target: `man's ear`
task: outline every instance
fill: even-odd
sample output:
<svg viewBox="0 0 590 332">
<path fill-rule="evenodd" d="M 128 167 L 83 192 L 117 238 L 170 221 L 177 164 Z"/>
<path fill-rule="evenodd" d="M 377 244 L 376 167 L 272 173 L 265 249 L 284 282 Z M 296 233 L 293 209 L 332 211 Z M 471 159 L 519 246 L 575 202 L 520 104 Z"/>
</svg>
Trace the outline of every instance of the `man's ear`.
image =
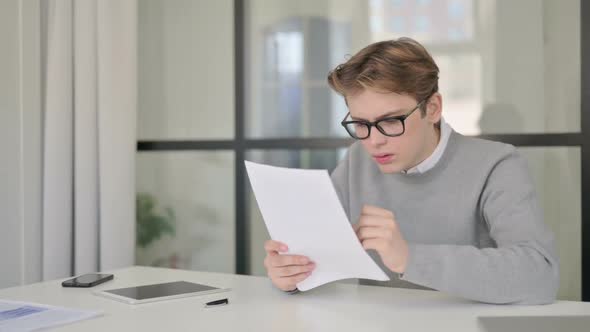
<svg viewBox="0 0 590 332">
<path fill-rule="evenodd" d="M 441 120 L 442 114 L 442 96 L 440 93 L 436 92 L 429 98 L 426 107 L 427 113 L 426 111 L 426 116 L 429 122 L 433 123 L 433 124 L 437 123 Z"/>
</svg>

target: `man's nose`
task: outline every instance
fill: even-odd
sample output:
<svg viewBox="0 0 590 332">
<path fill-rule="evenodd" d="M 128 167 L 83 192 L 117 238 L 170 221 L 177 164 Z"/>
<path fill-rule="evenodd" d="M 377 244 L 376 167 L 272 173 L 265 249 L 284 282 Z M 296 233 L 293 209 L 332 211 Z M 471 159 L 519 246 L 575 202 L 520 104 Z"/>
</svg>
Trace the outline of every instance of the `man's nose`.
<svg viewBox="0 0 590 332">
<path fill-rule="evenodd" d="M 386 136 L 379 131 L 376 127 L 373 127 L 370 133 L 370 136 L 367 138 L 372 146 L 379 146 L 385 144 L 387 140 L 387 136 Z"/>
</svg>

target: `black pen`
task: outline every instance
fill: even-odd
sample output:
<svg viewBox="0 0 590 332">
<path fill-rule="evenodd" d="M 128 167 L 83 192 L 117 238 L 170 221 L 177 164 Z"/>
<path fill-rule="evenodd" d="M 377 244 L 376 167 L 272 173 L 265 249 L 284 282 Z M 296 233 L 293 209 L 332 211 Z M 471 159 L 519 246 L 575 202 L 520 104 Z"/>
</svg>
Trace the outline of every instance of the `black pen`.
<svg viewBox="0 0 590 332">
<path fill-rule="evenodd" d="M 211 307 L 223 305 L 227 305 L 229 302 L 227 298 L 223 298 L 225 299 L 214 300 L 216 301 L 207 302 L 205 305 L 205 307 Z"/>
</svg>

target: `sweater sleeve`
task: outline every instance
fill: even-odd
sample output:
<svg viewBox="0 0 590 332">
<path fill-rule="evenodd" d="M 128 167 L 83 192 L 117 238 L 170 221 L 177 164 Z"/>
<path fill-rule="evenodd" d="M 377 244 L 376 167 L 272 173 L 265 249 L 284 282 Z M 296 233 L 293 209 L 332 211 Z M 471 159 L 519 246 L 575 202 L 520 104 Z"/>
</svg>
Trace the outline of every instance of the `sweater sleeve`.
<svg viewBox="0 0 590 332">
<path fill-rule="evenodd" d="M 513 149 L 511 153 L 497 162 L 488 177 L 480 197 L 480 210 L 492 237 L 496 244 L 494 248 L 480 248 L 464 245 L 432 245 L 410 244 L 408 265 L 403 276 L 404 280 L 477 301 L 500 304 L 541 304 L 550 303 L 555 300 L 559 282 L 559 268 L 554 246 L 552 234 L 544 224 L 541 212 L 525 160 Z"/>
</svg>

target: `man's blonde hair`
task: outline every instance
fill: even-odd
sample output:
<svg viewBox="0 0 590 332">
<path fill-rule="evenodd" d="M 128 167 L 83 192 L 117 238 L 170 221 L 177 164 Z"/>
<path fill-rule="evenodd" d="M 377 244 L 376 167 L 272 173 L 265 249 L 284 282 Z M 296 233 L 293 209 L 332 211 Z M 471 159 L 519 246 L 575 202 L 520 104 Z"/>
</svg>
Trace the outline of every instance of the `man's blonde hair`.
<svg viewBox="0 0 590 332">
<path fill-rule="evenodd" d="M 364 48 L 344 63 L 339 65 L 328 74 L 328 83 L 332 89 L 344 97 L 358 93 L 366 89 L 371 89 L 376 91 L 391 92 L 409 95 L 420 102 L 438 91 L 438 67 L 429 53 L 423 46 L 413 39 L 404 37 L 394 40 L 377 42 Z"/>
</svg>

